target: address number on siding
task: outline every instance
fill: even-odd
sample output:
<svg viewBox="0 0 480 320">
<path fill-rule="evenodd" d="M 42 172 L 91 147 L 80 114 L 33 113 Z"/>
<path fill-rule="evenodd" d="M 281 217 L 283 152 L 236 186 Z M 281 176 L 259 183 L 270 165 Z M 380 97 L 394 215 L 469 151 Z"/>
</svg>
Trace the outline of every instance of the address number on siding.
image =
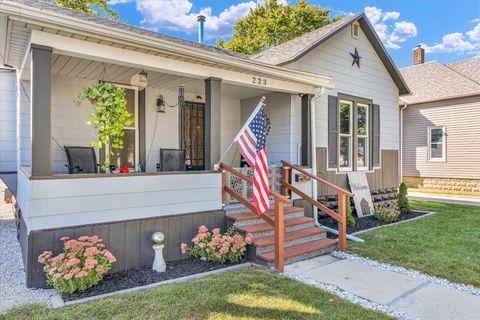
<svg viewBox="0 0 480 320">
<path fill-rule="evenodd" d="M 267 79 L 259 77 L 252 76 L 252 83 L 254 84 L 266 86 L 267 84 Z"/>
</svg>

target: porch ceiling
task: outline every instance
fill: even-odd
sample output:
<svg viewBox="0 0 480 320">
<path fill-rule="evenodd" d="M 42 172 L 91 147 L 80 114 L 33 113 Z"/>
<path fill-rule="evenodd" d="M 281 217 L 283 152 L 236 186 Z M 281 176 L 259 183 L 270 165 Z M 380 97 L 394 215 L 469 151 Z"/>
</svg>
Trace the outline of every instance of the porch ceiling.
<svg viewBox="0 0 480 320">
<path fill-rule="evenodd" d="M 128 85 L 132 76 L 142 71 L 142 69 L 111 64 L 53 53 L 51 66 L 52 70 L 52 74 L 95 81 L 103 80 Z M 186 90 L 190 94 L 195 94 L 203 96 L 205 92 L 203 79 L 198 79 L 146 70 L 148 74 L 148 87 L 171 90 L 177 90 L 180 85 L 184 85 Z M 273 91 L 248 87 L 244 87 L 226 83 L 222 85 L 222 96 L 235 99 L 243 99 L 267 94 Z M 25 76 L 29 76 L 29 72 L 25 72 Z"/>
</svg>

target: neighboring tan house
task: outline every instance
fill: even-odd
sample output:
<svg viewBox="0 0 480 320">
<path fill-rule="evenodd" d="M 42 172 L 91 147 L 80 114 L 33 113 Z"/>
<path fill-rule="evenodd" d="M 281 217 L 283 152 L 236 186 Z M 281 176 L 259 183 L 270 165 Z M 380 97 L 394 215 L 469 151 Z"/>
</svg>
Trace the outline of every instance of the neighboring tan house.
<svg viewBox="0 0 480 320">
<path fill-rule="evenodd" d="M 412 92 L 412 95 L 400 97 L 400 104 L 403 119 L 402 160 L 403 166 L 402 171 L 403 179 L 410 187 L 432 189 L 446 191 L 480 193 L 480 58 L 473 59 L 445 64 L 435 61 L 424 63 L 424 49 L 419 46 L 414 51 L 414 65 L 400 70 L 402 74 Z"/>
<path fill-rule="evenodd" d="M 44 250 L 59 251 L 61 235 L 99 234 L 117 258 L 113 272 L 153 263 L 150 235 L 155 231 L 164 231 L 166 238 L 164 254 L 167 262 L 181 259 L 180 242 L 189 242 L 199 225 L 204 224 L 211 228 L 225 226 L 225 204 L 232 201 L 231 189 L 238 193 L 236 200 L 248 198 L 251 188 L 235 173 L 227 173 L 214 167 L 263 95 L 271 128 L 267 138 L 269 169 L 272 189 L 283 192 L 279 179 L 284 179 L 304 192 L 303 196 L 292 194 L 296 207 L 321 196 L 341 194 L 344 190 L 327 187 L 325 183 L 312 183 L 317 175 L 342 188 L 347 188 L 347 171 L 365 171 L 372 190 L 378 193 L 392 192 L 399 185 L 399 95 L 407 94 L 409 90 L 365 15 L 359 13 L 254 56 L 247 56 L 84 14 L 40 1 L 26 0 L 0 0 L 0 54 L 10 71 L 1 72 L 2 90 L 11 94 L 0 102 L 2 129 L 5 110 L 8 133 L 0 135 L 8 143 L 0 149 L 0 174 L 5 180 L 18 182 L 13 185 L 19 223 L 19 238 L 23 252 L 28 286 L 45 287 L 43 271 L 36 258 Z M 88 102 L 77 108 L 73 102 L 82 88 L 102 80 L 124 86 L 128 98 L 127 107 L 135 116 L 135 124 L 126 129 L 125 146 L 113 160 L 117 164 L 142 171 L 123 174 L 81 173 L 68 174 L 64 146 L 89 146 L 97 132 L 86 124 L 91 108 Z M 313 218 L 305 217 L 302 208 L 285 208 L 285 256 L 294 259 L 315 256 L 335 247 L 337 242 L 327 238 Z M 273 258 L 273 237 L 264 237 L 274 229 L 247 211 L 243 217 L 249 222 L 243 231 L 264 228 L 258 239 L 269 245 L 256 258 L 271 262 Z M 157 171 L 161 149 L 185 150 L 187 171 Z M 282 159 L 314 172 L 313 179 L 306 179 L 294 170 L 283 176 Z M 231 149 L 222 161 L 234 167 L 241 165 Z M 147 76 L 147 87 L 132 86 L 131 78 Z M 101 160 L 104 151 L 95 150 L 96 158 Z"/>
</svg>

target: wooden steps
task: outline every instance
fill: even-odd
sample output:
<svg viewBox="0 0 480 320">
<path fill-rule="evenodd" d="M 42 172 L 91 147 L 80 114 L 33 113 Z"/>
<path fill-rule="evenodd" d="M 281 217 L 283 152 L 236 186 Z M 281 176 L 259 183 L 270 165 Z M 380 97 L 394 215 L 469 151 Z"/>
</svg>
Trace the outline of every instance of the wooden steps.
<svg viewBox="0 0 480 320">
<path fill-rule="evenodd" d="M 315 226 L 314 218 L 305 217 L 303 208 L 293 207 L 284 207 L 284 214 L 285 233 L 284 242 L 284 249 L 285 263 L 287 264 L 325 254 L 336 248 L 337 240 L 326 238 L 326 231 Z M 269 266 L 273 266 L 274 260 L 274 227 L 267 223 L 255 213 L 252 212 L 247 209 L 236 208 L 230 212 L 227 210 L 227 221 L 229 221 L 230 225 L 234 225 L 239 232 L 252 234 L 254 238 L 254 243 L 248 248 L 248 258 L 260 264 Z M 273 210 L 269 210 L 265 213 L 273 218 L 274 214 Z"/>
</svg>

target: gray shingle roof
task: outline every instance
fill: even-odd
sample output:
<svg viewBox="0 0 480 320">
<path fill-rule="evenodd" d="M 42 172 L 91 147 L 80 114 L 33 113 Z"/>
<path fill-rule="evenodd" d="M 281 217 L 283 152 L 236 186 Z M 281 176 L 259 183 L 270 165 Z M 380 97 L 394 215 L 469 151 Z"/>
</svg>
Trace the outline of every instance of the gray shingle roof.
<svg viewBox="0 0 480 320">
<path fill-rule="evenodd" d="M 255 55 L 251 55 L 251 59 L 276 65 L 291 62 L 304 52 L 309 51 L 324 41 L 328 37 L 338 30 L 354 21 L 358 20 L 363 14 L 361 12 L 337 21 L 307 33 L 301 36 L 274 47 L 265 50 Z"/>
<path fill-rule="evenodd" d="M 446 99 L 457 97 L 480 94 L 480 84 L 459 73 L 451 68 L 443 64 L 436 61 L 426 63 L 412 66 L 400 69 L 400 72 L 407 83 L 412 93 L 411 95 L 401 97 L 401 101 L 409 104 Z"/>
<path fill-rule="evenodd" d="M 202 44 L 192 41 L 170 36 L 164 34 L 141 28 L 124 23 L 114 21 L 68 9 L 51 4 L 44 1 L 36 0 L 9 0 L 9 1 L 18 3 L 38 9 L 54 12 L 82 20 L 96 23 L 102 26 L 105 26 L 131 32 L 141 35 L 163 40 L 178 44 L 201 49 L 212 53 L 216 53 L 248 59 L 249 59 L 249 56 L 242 54 L 226 50 L 213 46 Z"/>
<path fill-rule="evenodd" d="M 447 64 L 446 66 L 459 73 L 480 84 L 480 57 L 477 57 L 472 59 L 461 61 L 455 62 Z"/>
</svg>

